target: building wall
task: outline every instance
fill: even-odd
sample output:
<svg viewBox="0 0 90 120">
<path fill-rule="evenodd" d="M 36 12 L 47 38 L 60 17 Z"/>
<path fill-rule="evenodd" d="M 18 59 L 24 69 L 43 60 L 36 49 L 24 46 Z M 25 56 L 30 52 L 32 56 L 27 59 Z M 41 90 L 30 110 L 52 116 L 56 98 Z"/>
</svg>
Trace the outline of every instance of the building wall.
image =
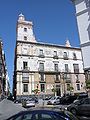
<svg viewBox="0 0 90 120">
<path fill-rule="evenodd" d="M 90 51 L 89 53 L 90 49 L 90 0 L 71 0 L 74 1 L 76 9 L 76 15 L 78 28 L 80 40 L 81 48 L 83 57 L 84 65 L 84 70 L 90 70 L 90 61 L 89 63 L 90 55 Z"/>
</svg>

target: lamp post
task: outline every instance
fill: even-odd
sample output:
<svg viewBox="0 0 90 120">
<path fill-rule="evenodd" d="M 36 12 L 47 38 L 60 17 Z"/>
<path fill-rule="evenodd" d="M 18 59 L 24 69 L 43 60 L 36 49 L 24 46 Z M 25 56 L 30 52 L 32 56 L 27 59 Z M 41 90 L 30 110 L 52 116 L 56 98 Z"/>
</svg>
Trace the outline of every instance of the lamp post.
<svg viewBox="0 0 90 120">
<path fill-rule="evenodd" d="M 65 79 L 64 78 L 65 74 L 66 73 L 62 72 L 61 75 L 63 87 L 62 93 L 63 91 L 64 97 L 66 94 L 65 83 Z"/>
</svg>

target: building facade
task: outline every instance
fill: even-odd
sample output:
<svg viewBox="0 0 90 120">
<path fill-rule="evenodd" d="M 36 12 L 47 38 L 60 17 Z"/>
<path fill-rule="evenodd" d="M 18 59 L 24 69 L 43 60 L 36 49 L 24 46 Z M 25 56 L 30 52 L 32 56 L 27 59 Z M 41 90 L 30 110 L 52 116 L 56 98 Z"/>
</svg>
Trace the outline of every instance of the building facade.
<svg viewBox="0 0 90 120">
<path fill-rule="evenodd" d="M 80 42 L 82 53 L 84 65 L 84 69 L 85 73 L 89 73 L 87 75 L 88 79 L 90 79 L 90 60 L 89 62 L 90 58 L 90 51 L 89 53 L 90 49 L 90 0 L 72 0 L 73 4 L 74 3 L 76 10 L 76 14 L 78 29 L 80 40 Z"/>
<path fill-rule="evenodd" d="M 65 46 L 58 45 L 45 43 L 39 42 L 37 42 L 33 33 L 33 26 L 32 22 L 28 21 L 26 21 L 24 15 L 20 14 L 18 19 L 17 26 L 16 48 L 15 51 L 14 71 L 13 89 L 14 97 L 28 96 L 34 94 L 34 90 L 38 89 L 38 94 L 43 94 L 50 95 L 55 93 L 52 91 L 55 91 L 56 95 L 58 95 L 62 96 L 65 94 L 76 93 L 85 92 L 84 85 L 85 87 L 85 78 L 83 69 L 83 65 L 81 53 L 81 49 L 79 48 L 77 48 L 71 47 L 68 40 L 67 41 Z"/>
<path fill-rule="evenodd" d="M 0 99 L 5 97 L 6 95 L 7 97 L 10 92 L 10 88 L 9 83 L 8 73 L 7 70 L 6 65 L 5 52 L 4 54 L 2 41 L 0 38 Z"/>
</svg>

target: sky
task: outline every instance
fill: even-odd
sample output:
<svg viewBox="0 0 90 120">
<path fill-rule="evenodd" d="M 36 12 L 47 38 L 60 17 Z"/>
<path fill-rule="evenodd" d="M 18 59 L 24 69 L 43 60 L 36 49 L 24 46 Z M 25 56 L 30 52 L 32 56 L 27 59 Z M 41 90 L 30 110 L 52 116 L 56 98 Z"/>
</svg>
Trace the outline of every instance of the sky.
<svg viewBox="0 0 90 120">
<path fill-rule="evenodd" d="M 40 42 L 50 43 L 60 45 L 65 45 L 66 40 L 69 39 L 71 46 L 75 47 L 79 47 L 80 45 L 77 27 L 77 24 L 75 14 L 75 10 L 74 6 L 70 0 L 0 0 L 0 36 L 2 39 L 3 45 L 3 49 L 5 53 L 6 59 L 7 68 L 9 76 L 11 89 L 12 89 L 13 78 L 14 64 L 15 47 L 16 41 L 16 25 L 18 18 L 19 14 L 21 14 L 22 13 L 27 21 L 32 21 L 33 23 L 34 34 L 36 38 L 37 41 Z"/>
</svg>

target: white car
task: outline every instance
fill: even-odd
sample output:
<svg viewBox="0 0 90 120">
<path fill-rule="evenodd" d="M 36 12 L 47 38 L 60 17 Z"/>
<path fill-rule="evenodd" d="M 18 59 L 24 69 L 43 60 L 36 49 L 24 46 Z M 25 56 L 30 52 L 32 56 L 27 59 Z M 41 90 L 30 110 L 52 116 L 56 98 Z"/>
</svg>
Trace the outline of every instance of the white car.
<svg viewBox="0 0 90 120">
<path fill-rule="evenodd" d="M 60 104 L 60 96 L 54 96 L 46 103 L 49 105 L 55 105 Z"/>
<path fill-rule="evenodd" d="M 31 107 L 35 107 L 35 100 L 31 99 L 27 100 L 24 101 L 22 106 L 26 108 Z"/>
</svg>

